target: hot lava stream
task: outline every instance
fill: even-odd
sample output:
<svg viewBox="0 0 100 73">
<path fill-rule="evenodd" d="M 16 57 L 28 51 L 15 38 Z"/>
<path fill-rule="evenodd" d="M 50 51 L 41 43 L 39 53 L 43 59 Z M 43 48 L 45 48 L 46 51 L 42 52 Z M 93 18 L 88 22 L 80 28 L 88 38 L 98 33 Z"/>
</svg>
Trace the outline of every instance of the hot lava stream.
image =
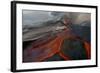
<svg viewBox="0 0 100 73">
<path fill-rule="evenodd" d="M 84 48 L 86 52 L 86 54 L 88 58 L 89 59 L 91 55 L 89 54 L 91 54 L 90 51 L 90 45 L 91 47 L 90 43 L 89 43 L 83 39 L 81 39 L 81 38 L 74 35 L 70 32 L 71 31 L 66 29 L 64 30 L 56 35 L 57 36 L 53 38 L 49 37 L 45 39 L 46 41 L 33 42 L 31 45 L 31 47 L 28 47 L 27 50 L 24 51 L 24 56 L 23 54 L 24 58 L 23 57 L 25 63 L 26 62 L 40 62 L 44 61 L 49 58 L 55 55 L 56 54 L 58 54 L 62 59 L 66 60 L 70 60 L 71 59 L 70 56 L 66 55 L 62 52 L 62 47 L 61 49 L 64 40 L 67 39 L 75 40 L 73 39 L 81 41 L 84 45 Z"/>
</svg>

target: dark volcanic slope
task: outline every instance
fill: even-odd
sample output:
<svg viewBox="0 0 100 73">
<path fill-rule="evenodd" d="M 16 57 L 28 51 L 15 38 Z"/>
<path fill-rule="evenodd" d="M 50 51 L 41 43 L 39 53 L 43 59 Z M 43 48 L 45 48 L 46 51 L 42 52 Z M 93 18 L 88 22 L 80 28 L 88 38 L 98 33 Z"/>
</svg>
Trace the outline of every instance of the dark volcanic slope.
<svg viewBox="0 0 100 73">
<path fill-rule="evenodd" d="M 90 42 L 91 40 L 91 27 L 87 26 L 74 25 L 71 26 L 72 30 L 71 29 L 72 33 L 80 37 L 85 39 L 86 41 Z"/>
</svg>

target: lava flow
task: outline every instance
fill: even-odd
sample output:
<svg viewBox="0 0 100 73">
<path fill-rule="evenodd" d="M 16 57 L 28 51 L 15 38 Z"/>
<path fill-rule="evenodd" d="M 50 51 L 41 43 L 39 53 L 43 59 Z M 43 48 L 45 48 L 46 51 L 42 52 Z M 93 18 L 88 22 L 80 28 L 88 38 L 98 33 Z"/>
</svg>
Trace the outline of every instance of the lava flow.
<svg viewBox="0 0 100 73">
<path fill-rule="evenodd" d="M 47 38 L 45 42 L 41 41 L 36 43 L 33 43 L 31 48 L 27 48 L 29 49 L 25 51 L 27 51 L 24 56 L 25 56 L 25 57 L 24 61 L 27 62 L 29 61 L 34 62 L 39 62 L 44 61 L 49 58 L 55 55 L 56 54 L 58 54 L 62 59 L 66 60 L 70 60 L 70 58 L 67 54 L 66 56 L 62 51 L 62 48 L 61 47 L 63 43 L 64 40 L 67 39 L 75 39 L 83 42 L 85 50 L 86 50 L 87 57 L 90 58 L 90 44 L 87 42 L 83 40 L 78 37 L 71 34 L 71 32 L 70 34 L 68 30 L 63 30 L 61 33 L 57 34 L 57 36 L 56 37 L 52 39 L 49 37 L 48 36 L 48 40 Z M 66 34 L 67 33 L 69 34 Z"/>
</svg>

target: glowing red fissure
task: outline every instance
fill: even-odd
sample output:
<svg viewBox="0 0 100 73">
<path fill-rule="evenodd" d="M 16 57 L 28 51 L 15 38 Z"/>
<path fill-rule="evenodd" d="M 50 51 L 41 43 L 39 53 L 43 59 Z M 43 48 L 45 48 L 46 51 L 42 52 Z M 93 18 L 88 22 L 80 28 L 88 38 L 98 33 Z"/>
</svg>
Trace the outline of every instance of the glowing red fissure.
<svg viewBox="0 0 100 73">
<path fill-rule="evenodd" d="M 66 35 L 66 33 L 69 31 L 65 30 L 63 32 L 58 34 L 56 38 L 52 40 L 47 41 L 49 42 L 44 43 L 34 46 L 34 43 L 33 46 L 31 49 L 31 50 L 35 51 L 35 49 L 36 49 L 40 50 L 41 49 L 45 50 L 49 50 L 47 51 L 46 51 L 45 55 L 41 55 L 34 59 L 32 60 L 37 61 L 39 62 L 40 60 L 40 62 L 45 60 L 46 59 L 50 58 L 51 57 L 56 54 L 57 54 L 62 58 L 65 60 L 70 60 L 70 57 L 66 55 L 64 55 L 64 54 L 61 50 L 62 42 L 63 44 L 64 39 L 72 39 L 81 40 L 83 42 L 86 52 L 88 58 L 90 58 L 91 55 L 90 50 L 91 52 L 90 47 L 90 43 L 87 42 L 75 36 L 70 35 Z M 30 50 L 30 52 L 31 52 L 31 51 Z M 39 48 L 40 48 L 40 49 L 39 49 Z"/>
</svg>

